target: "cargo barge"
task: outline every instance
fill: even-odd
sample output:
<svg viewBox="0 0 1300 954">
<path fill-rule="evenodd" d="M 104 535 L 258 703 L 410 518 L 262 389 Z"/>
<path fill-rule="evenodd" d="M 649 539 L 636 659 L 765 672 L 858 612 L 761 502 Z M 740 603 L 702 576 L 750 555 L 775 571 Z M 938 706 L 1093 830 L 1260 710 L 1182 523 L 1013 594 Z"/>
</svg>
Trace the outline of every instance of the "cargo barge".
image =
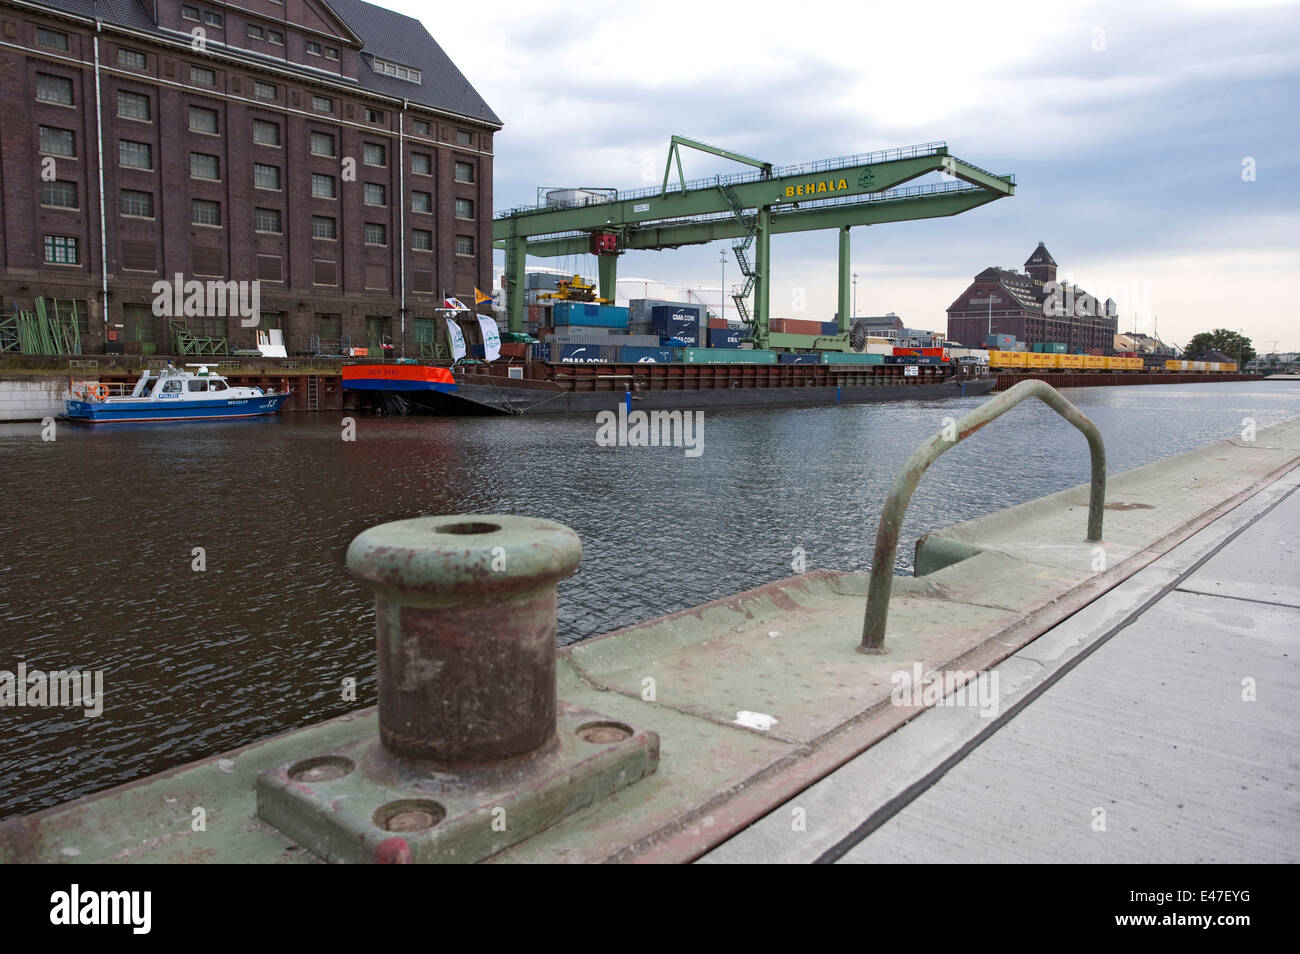
<svg viewBox="0 0 1300 954">
<path fill-rule="evenodd" d="M 986 394 L 994 389 L 995 379 L 974 367 L 949 367 L 938 365 L 854 365 L 795 363 L 558 363 L 533 361 L 523 365 L 473 364 L 453 368 L 455 387 L 416 392 L 388 390 L 379 385 L 390 365 L 345 366 L 343 387 L 361 394 L 362 407 L 385 413 L 428 413 L 449 415 L 590 413 L 628 404 L 647 410 L 664 409 L 855 404 L 905 400 L 938 400 Z"/>
</svg>

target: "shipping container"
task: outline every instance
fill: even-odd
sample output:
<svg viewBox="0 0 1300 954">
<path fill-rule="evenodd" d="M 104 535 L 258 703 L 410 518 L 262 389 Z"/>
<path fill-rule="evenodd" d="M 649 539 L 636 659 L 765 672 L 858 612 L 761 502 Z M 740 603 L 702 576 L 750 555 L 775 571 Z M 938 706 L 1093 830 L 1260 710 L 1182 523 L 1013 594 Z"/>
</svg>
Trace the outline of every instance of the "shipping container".
<svg viewBox="0 0 1300 954">
<path fill-rule="evenodd" d="M 747 363 L 771 365 L 777 363 L 776 352 L 765 350 L 739 349 L 710 349 L 688 348 L 682 350 L 680 360 L 685 363 Z"/>
<path fill-rule="evenodd" d="M 595 326 L 558 324 L 554 328 L 554 335 L 559 336 L 575 334 L 591 337 L 598 337 L 607 338 L 611 335 L 624 335 L 626 329 Z"/>
<path fill-rule="evenodd" d="M 589 327 L 609 327 L 626 328 L 629 320 L 627 308 L 609 305 L 559 301 L 554 306 L 554 321 L 557 326 L 574 325 Z"/>
<path fill-rule="evenodd" d="M 873 353 L 839 352 L 822 352 L 821 357 L 821 363 L 827 365 L 879 365 L 884 363 L 886 357 L 882 354 Z"/>
<path fill-rule="evenodd" d="M 884 363 L 896 365 L 926 365 L 941 366 L 945 363 L 942 358 L 937 356 L 919 355 L 896 355 L 892 356 L 884 356 Z"/>
<path fill-rule="evenodd" d="M 721 330 L 729 328 L 728 322 L 724 318 L 710 317 L 707 322 L 707 327 L 710 329 L 717 329 Z"/>
<path fill-rule="evenodd" d="M 779 354 L 779 362 L 783 364 L 815 364 L 820 363 L 820 355 L 815 353 L 802 353 L 784 352 Z"/>
<path fill-rule="evenodd" d="M 1002 350 L 1013 350 L 1015 343 L 1015 339 L 1013 335 L 1005 334 L 988 334 L 985 340 L 988 348 Z"/>
<path fill-rule="evenodd" d="M 614 363 L 618 358 L 619 347 L 614 345 L 572 344 L 551 344 L 550 361 L 554 363 Z"/>
<path fill-rule="evenodd" d="M 623 363 L 673 363 L 676 359 L 676 353 L 674 349 L 661 347 L 645 347 L 623 346 L 618 349 L 618 362 Z"/>
<path fill-rule="evenodd" d="M 737 329 L 709 327 L 708 332 L 708 343 L 710 348 L 739 348 L 741 344 L 741 330 Z"/>
<path fill-rule="evenodd" d="M 642 321 L 649 322 L 652 317 L 652 310 L 657 307 L 667 307 L 671 309 L 679 309 L 700 311 L 701 307 L 698 302 L 688 302 L 653 299 L 629 300 L 629 321 Z"/>
<path fill-rule="evenodd" d="M 905 348 L 895 347 L 891 353 L 895 356 L 917 356 L 936 357 L 946 361 L 950 358 L 948 349 L 940 347 L 912 348 Z"/>
<path fill-rule="evenodd" d="M 770 319 L 769 324 L 769 331 L 773 333 L 819 336 L 822 334 L 822 327 L 820 322 L 800 319 Z"/>
<path fill-rule="evenodd" d="M 824 336 L 833 336 L 839 334 L 839 325 L 838 321 L 821 322 L 821 334 Z"/>
</svg>

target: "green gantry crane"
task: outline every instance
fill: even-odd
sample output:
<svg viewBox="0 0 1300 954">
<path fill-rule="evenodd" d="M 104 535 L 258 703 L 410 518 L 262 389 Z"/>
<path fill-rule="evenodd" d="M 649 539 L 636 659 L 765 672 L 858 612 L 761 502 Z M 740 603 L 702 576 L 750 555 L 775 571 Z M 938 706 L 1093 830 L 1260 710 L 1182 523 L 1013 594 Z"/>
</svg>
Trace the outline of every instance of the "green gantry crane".
<svg viewBox="0 0 1300 954">
<path fill-rule="evenodd" d="M 600 296 L 614 300 L 618 255 L 629 250 L 657 250 L 729 239 L 746 283 L 734 300 L 756 348 L 850 350 L 850 227 L 954 215 L 1014 193 L 1014 175 L 998 176 L 949 155 L 946 143 L 937 142 L 780 168 L 712 145 L 673 135 L 661 187 L 622 192 L 613 189 L 586 193 L 578 201 L 512 209 L 495 216 L 494 246 L 505 250 L 509 331 L 523 331 L 526 256 L 553 257 L 591 252 L 598 256 Z M 829 229 L 839 231 L 838 334 L 831 336 L 782 334 L 770 332 L 770 238 L 775 234 Z M 689 181 L 683 176 L 680 150 L 684 146 L 755 167 L 757 171 Z M 945 172 L 952 181 L 903 189 L 898 186 L 932 172 Z M 675 163 L 678 180 L 670 182 Z"/>
</svg>

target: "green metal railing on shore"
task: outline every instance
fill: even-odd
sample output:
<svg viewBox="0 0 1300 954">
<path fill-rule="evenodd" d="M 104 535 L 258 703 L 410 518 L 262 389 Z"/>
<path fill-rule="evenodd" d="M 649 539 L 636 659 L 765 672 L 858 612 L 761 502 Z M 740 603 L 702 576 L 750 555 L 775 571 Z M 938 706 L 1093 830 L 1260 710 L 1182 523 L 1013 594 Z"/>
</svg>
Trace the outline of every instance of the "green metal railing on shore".
<svg viewBox="0 0 1300 954">
<path fill-rule="evenodd" d="M 1087 439 L 1091 456 L 1091 486 L 1086 540 L 1091 542 L 1100 541 L 1102 536 L 1105 499 L 1106 467 L 1104 444 L 1098 428 L 1050 384 L 1031 379 L 1017 384 L 931 437 L 910 456 L 895 481 L 883 507 L 875 544 L 862 636 L 858 652 L 882 654 L 898 544 L 904 517 L 913 494 L 926 470 L 941 454 L 1023 401 L 1033 398 L 1041 400 L 1081 431 Z"/>
<path fill-rule="evenodd" d="M 13 315 L 0 318 L 0 354 L 47 355 L 81 355 L 80 326 L 85 317 L 76 300 L 50 299 L 48 307 L 45 298 L 39 297 L 34 300 L 34 311 L 20 310 L 15 302 Z"/>
</svg>

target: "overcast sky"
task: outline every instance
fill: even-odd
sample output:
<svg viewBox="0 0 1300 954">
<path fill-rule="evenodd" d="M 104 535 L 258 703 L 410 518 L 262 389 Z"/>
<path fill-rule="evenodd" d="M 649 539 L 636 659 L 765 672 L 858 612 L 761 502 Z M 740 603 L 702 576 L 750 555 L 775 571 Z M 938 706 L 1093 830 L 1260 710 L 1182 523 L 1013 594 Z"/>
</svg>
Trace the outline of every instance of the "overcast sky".
<svg viewBox="0 0 1300 954">
<path fill-rule="evenodd" d="M 1300 350 L 1294 283 L 1300 276 L 1300 4 L 1253 2 L 1127 2 L 849 3 L 726 3 L 704 0 L 622 4 L 584 0 L 439 4 L 435 15 L 426 0 L 378 0 L 421 20 L 503 120 L 494 167 L 496 209 L 534 202 L 537 185 L 640 187 L 661 180 L 670 134 L 685 134 L 781 165 L 937 140 L 947 141 L 952 154 L 996 173 L 1016 173 L 1018 194 L 957 216 L 852 230 L 858 314 L 898 313 L 912 327 L 945 328 L 945 309 L 988 264 L 1019 268 L 1041 239 L 1068 278 L 1122 302 L 1120 329 L 1152 330 L 1181 346 L 1196 332 L 1218 326 L 1244 329 L 1261 350 Z M 829 319 L 835 309 L 836 233 L 819 232 L 773 239 L 773 316 Z M 722 243 L 673 251 L 624 255 L 619 273 L 719 288 Z M 744 169 L 686 152 L 687 177 Z M 594 258 L 528 261 L 595 274 Z M 807 310 L 794 310 L 802 288 Z M 732 258 L 727 282 L 739 278 Z"/>
</svg>

